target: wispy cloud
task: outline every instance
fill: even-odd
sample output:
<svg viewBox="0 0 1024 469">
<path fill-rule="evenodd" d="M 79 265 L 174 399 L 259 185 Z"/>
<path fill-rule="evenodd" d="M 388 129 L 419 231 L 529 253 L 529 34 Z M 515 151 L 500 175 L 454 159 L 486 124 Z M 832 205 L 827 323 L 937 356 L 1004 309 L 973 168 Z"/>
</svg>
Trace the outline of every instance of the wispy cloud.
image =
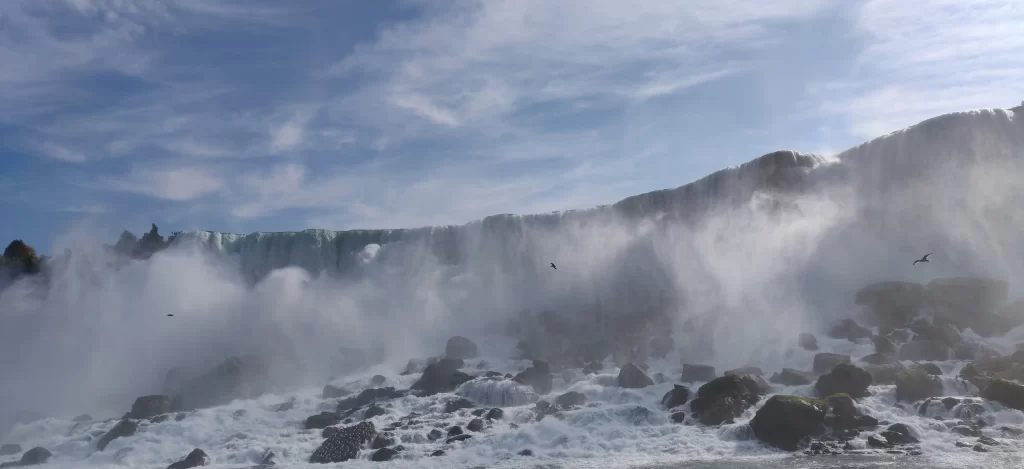
<svg viewBox="0 0 1024 469">
<path fill-rule="evenodd" d="M 86 155 L 78 151 L 72 150 L 58 144 L 51 142 L 45 142 L 39 145 L 39 151 L 44 155 L 50 158 L 66 162 L 77 163 L 82 163 L 86 161 Z"/>
<path fill-rule="evenodd" d="M 186 202 L 220 191 L 225 185 L 225 180 L 214 171 L 208 169 L 196 167 L 175 167 L 164 169 L 138 169 L 130 171 L 124 178 L 108 177 L 101 181 L 98 187 L 121 192 L 133 193 L 166 200 Z"/>
</svg>

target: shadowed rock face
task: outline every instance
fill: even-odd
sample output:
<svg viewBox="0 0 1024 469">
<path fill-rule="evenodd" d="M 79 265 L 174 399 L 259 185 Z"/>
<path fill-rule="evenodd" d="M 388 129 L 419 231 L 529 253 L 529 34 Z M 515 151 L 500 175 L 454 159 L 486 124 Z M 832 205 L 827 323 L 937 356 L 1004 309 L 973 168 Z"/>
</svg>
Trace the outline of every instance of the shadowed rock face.
<svg viewBox="0 0 1024 469">
<path fill-rule="evenodd" d="M 115 439 L 134 435 L 138 430 L 138 425 L 132 420 L 125 419 L 121 421 L 116 425 L 99 440 L 96 445 L 98 450 L 102 451 Z"/>
<path fill-rule="evenodd" d="M 884 328 L 896 328 L 905 327 L 918 313 L 924 302 L 924 287 L 919 283 L 891 281 L 893 282 L 882 282 L 869 285 L 856 293 L 855 300 L 856 304 L 867 307 L 873 318 Z"/>
<path fill-rule="evenodd" d="M 788 451 L 795 451 L 800 440 L 816 433 L 820 430 L 824 422 L 828 406 L 827 402 L 822 399 L 777 395 L 769 399 L 757 412 L 750 425 L 756 437 L 764 442 Z"/>
<path fill-rule="evenodd" d="M 361 447 L 370 441 L 377 433 L 372 422 L 362 422 L 358 424 L 340 429 L 325 441 L 311 456 L 310 463 L 337 463 L 344 462 L 357 457 Z"/>
</svg>

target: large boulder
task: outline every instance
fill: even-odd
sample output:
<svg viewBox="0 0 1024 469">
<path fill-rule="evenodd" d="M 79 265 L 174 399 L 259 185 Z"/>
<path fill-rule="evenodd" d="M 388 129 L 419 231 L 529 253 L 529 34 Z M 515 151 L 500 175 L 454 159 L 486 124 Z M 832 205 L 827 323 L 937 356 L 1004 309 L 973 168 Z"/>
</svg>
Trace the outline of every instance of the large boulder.
<svg viewBox="0 0 1024 469">
<path fill-rule="evenodd" d="M 828 353 L 823 352 L 815 354 L 812 367 L 813 371 L 820 374 L 829 372 L 838 365 L 842 363 L 851 363 L 851 357 L 847 355 Z"/>
<path fill-rule="evenodd" d="M 450 392 L 460 385 L 473 379 L 473 377 L 458 370 L 464 365 L 461 359 L 447 359 L 447 358 L 427 366 L 422 374 L 420 379 L 409 388 L 418 392 L 420 396 L 429 396 L 444 392 Z"/>
<path fill-rule="evenodd" d="M 897 362 L 893 364 L 877 365 L 867 365 L 862 368 L 871 375 L 873 384 L 879 385 L 884 384 L 894 384 L 896 380 L 898 373 L 902 372 L 905 368 L 902 364 Z"/>
<path fill-rule="evenodd" d="M 1001 379 L 993 379 L 982 391 L 981 396 L 987 399 L 995 401 L 1009 408 L 1020 410 L 1024 411 L 1024 385 Z"/>
<path fill-rule="evenodd" d="M 169 465 L 167 469 L 190 469 L 195 467 L 206 466 L 209 462 L 209 456 L 201 449 L 197 448 L 192 451 L 182 460 Z"/>
<path fill-rule="evenodd" d="M 123 419 L 109 431 L 101 437 L 96 446 L 99 451 L 103 451 L 113 440 L 122 437 L 126 437 L 133 436 L 138 430 L 138 426 L 134 421 L 127 419 Z"/>
<path fill-rule="evenodd" d="M 386 387 L 384 388 L 373 388 L 362 391 L 359 395 L 340 400 L 337 405 L 336 413 L 341 414 L 373 403 L 379 401 L 385 401 L 400 398 L 406 395 L 404 391 L 399 391 L 392 387 Z"/>
<path fill-rule="evenodd" d="M 871 365 L 891 365 L 900 363 L 898 356 L 894 353 L 874 353 L 860 358 L 861 362 Z"/>
<path fill-rule="evenodd" d="M 471 340 L 465 337 L 460 336 L 456 336 L 449 339 L 446 344 L 445 355 L 447 358 L 460 359 L 465 359 L 476 358 L 479 354 L 477 345 Z"/>
<path fill-rule="evenodd" d="M 898 350 L 897 346 L 890 337 L 883 335 L 878 335 L 871 337 L 875 348 L 875 352 L 881 354 L 888 354 L 890 353 L 895 354 Z"/>
<path fill-rule="evenodd" d="M 171 397 L 164 395 L 150 395 L 137 398 L 132 407 L 127 417 L 134 419 L 146 419 L 172 412 L 172 406 Z"/>
<path fill-rule="evenodd" d="M 818 345 L 816 337 L 812 334 L 804 332 L 806 333 L 800 333 L 797 340 L 797 343 L 802 349 L 810 351 L 818 351 Z"/>
<path fill-rule="evenodd" d="M 586 396 L 579 392 L 573 391 L 569 391 L 556 398 L 554 403 L 555 405 L 564 409 L 579 406 L 586 404 L 587 400 Z"/>
<path fill-rule="evenodd" d="M 269 389 L 268 369 L 265 363 L 258 357 L 230 357 L 204 374 L 180 383 L 180 390 L 173 395 L 172 406 L 174 411 L 191 410 L 227 404 L 235 399 L 255 399 Z"/>
<path fill-rule="evenodd" d="M 900 360 L 919 361 L 944 361 L 948 359 L 950 354 L 950 348 L 941 342 L 925 339 L 917 340 L 916 337 L 913 341 L 903 344 L 900 348 L 898 356 Z"/>
<path fill-rule="evenodd" d="M 926 368 L 915 367 L 915 368 L 904 370 L 898 373 L 895 380 L 896 386 L 896 399 L 899 401 L 914 401 L 942 395 L 942 385 L 939 379 L 928 372 Z"/>
<path fill-rule="evenodd" d="M 680 385 L 675 385 L 674 388 L 665 394 L 661 402 L 667 409 L 671 409 L 682 406 L 689 400 L 690 394 L 690 390 L 684 386 Z"/>
<path fill-rule="evenodd" d="M 750 376 L 741 376 L 734 375 L 717 378 L 703 385 L 698 389 L 697 398 L 691 402 L 691 409 L 702 423 L 706 425 L 718 425 L 729 422 L 741 415 L 744 410 L 757 403 L 760 398 L 765 392 L 761 383 Z"/>
<path fill-rule="evenodd" d="M 756 437 L 763 442 L 787 451 L 796 451 L 801 440 L 822 432 L 825 417 L 829 407 L 825 400 L 813 398 L 781 395 L 777 395 L 772 397 L 759 409 L 750 423 L 752 429 Z"/>
<path fill-rule="evenodd" d="M 321 412 L 320 414 L 314 415 L 307 418 L 304 425 L 304 429 L 322 429 L 339 424 L 341 420 L 338 414 L 331 412 Z"/>
<path fill-rule="evenodd" d="M 819 396 L 827 396 L 840 393 L 849 395 L 855 398 L 864 397 L 868 395 L 868 388 L 872 382 L 872 377 L 868 372 L 858 367 L 848 363 L 840 363 L 831 370 L 830 372 L 819 377 L 815 385 L 816 390 Z"/>
<path fill-rule="evenodd" d="M 310 457 L 309 463 L 337 463 L 344 462 L 357 457 L 361 447 L 372 440 L 376 434 L 376 429 L 372 422 L 365 421 L 358 424 L 340 429 L 330 436 Z"/>
<path fill-rule="evenodd" d="M 891 281 L 872 284 L 863 288 L 856 293 L 855 300 L 856 304 L 867 307 L 874 319 L 884 328 L 899 327 L 905 326 L 911 319 L 917 315 L 924 302 L 924 287 L 919 283 Z"/>
<path fill-rule="evenodd" d="M 684 364 L 681 379 L 681 381 L 686 383 L 699 382 L 707 382 L 716 378 L 716 371 L 714 366 L 694 364 Z"/>
<path fill-rule="evenodd" d="M 858 339 L 869 338 L 872 336 L 871 330 L 859 325 L 854 319 L 844 319 L 830 329 L 829 333 L 829 337 L 839 339 L 845 339 L 856 342 Z"/>
<path fill-rule="evenodd" d="M 3 444 L 0 448 L 0 456 L 6 456 L 20 453 L 22 451 L 22 447 L 17 444 Z"/>
<path fill-rule="evenodd" d="M 20 467 L 46 464 L 52 456 L 52 453 L 44 447 L 34 447 L 23 454 L 19 461 L 0 464 L 0 468 L 15 467 Z"/>
<path fill-rule="evenodd" d="M 550 393 L 553 386 L 553 378 L 551 374 L 550 366 L 547 362 L 539 360 L 534 360 L 533 365 L 517 375 L 513 378 L 515 382 L 531 386 L 537 394 L 544 395 Z"/>
<path fill-rule="evenodd" d="M 956 278 L 942 278 L 933 280 L 926 285 L 924 294 L 925 302 L 935 310 L 936 315 L 956 322 L 965 316 L 982 312 L 990 313 L 998 310 L 1008 302 L 1008 283 L 1002 280 L 978 277 L 958 277 Z"/>
<path fill-rule="evenodd" d="M 783 368 L 783 370 L 772 375 L 769 379 L 771 383 L 784 385 L 785 386 L 798 386 L 811 384 L 813 380 L 812 375 L 798 370 L 787 368 Z"/>
<path fill-rule="evenodd" d="M 617 380 L 620 387 L 636 389 L 654 385 L 654 382 L 646 373 L 633 363 L 628 363 L 622 367 L 618 376 Z"/>
</svg>

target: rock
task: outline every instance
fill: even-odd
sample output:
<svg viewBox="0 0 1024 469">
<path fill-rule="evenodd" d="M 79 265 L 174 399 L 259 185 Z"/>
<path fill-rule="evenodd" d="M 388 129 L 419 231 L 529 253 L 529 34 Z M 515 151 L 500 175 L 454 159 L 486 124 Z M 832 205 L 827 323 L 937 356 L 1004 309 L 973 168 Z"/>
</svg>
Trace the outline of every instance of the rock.
<svg viewBox="0 0 1024 469">
<path fill-rule="evenodd" d="M 501 420 L 504 415 L 504 411 L 499 408 L 492 408 L 486 414 L 485 418 L 489 420 Z"/>
<path fill-rule="evenodd" d="M 466 428 L 470 431 L 475 432 L 481 432 L 484 428 L 484 421 L 478 418 L 472 420 L 467 424 Z"/>
<path fill-rule="evenodd" d="M 822 399 L 792 396 L 777 395 L 772 397 L 759 409 L 750 423 L 754 435 L 763 442 L 787 451 L 795 451 L 801 439 L 808 437 L 820 432 L 829 405 Z"/>
<path fill-rule="evenodd" d="M 673 338 L 667 334 L 653 338 L 649 343 L 650 355 L 652 358 L 661 359 L 665 358 L 672 350 L 675 346 Z"/>
<path fill-rule="evenodd" d="M 1024 385 L 1022 385 L 1001 379 L 994 379 L 982 390 L 981 397 L 998 402 L 1006 407 L 1024 411 Z"/>
<path fill-rule="evenodd" d="M 210 457 L 201 449 L 197 448 L 192 451 L 182 460 L 169 465 L 167 469 L 188 469 L 196 467 L 209 465 Z"/>
<path fill-rule="evenodd" d="M 463 359 L 468 359 L 475 358 L 479 355 L 477 345 L 469 339 L 461 336 L 456 336 L 449 339 L 446 345 L 445 352 L 446 358 Z"/>
<path fill-rule="evenodd" d="M 387 415 L 386 409 L 375 404 L 368 407 L 364 414 L 363 419 L 366 420 L 379 416 Z"/>
<path fill-rule="evenodd" d="M 980 443 L 975 445 L 972 449 L 977 452 L 989 452 L 989 450 L 983 446 Z"/>
<path fill-rule="evenodd" d="M 517 382 L 511 379 L 493 378 L 479 378 L 465 383 L 458 388 L 457 395 L 468 398 L 479 405 L 503 407 L 519 406 L 536 402 L 540 398 L 532 386 Z M 546 385 L 546 382 L 538 380 L 540 386 Z"/>
<path fill-rule="evenodd" d="M 356 396 L 340 400 L 337 406 L 337 413 L 342 414 L 348 411 L 362 407 L 378 401 L 385 401 L 400 398 L 405 396 L 405 392 L 395 390 L 393 387 L 366 389 Z"/>
<path fill-rule="evenodd" d="M 682 385 L 675 385 L 674 388 L 665 394 L 661 402 L 667 409 L 671 409 L 685 405 L 688 401 L 690 396 L 690 390 Z"/>
<path fill-rule="evenodd" d="M 830 329 L 829 333 L 829 337 L 839 339 L 846 339 L 854 342 L 859 339 L 866 338 L 870 338 L 872 335 L 870 330 L 859 325 L 852 319 L 844 319 Z"/>
<path fill-rule="evenodd" d="M 951 347 L 954 347 L 962 342 L 962 336 L 960 331 L 952 324 L 943 324 L 942 326 L 938 326 L 939 330 L 937 331 L 941 342 Z"/>
<path fill-rule="evenodd" d="M 463 409 L 467 409 L 475 407 L 474 403 L 468 399 L 462 398 L 458 398 L 460 399 L 451 400 L 445 403 L 445 413 L 453 413 Z"/>
<path fill-rule="evenodd" d="M 842 363 L 851 363 L 851 357 L 847 355 L 821 352 L 814 355 L 812 370 L 816 373 L 826 373 L 832 370 L 836 366 Z"/>
<path fill-rule="evenodd" d="M 375 450 L 395 445 L 396 441 L 393 435 L 386 432 L 384 433 L 378 433 L 371 443 L 370 449 Z"/>
<path fill-rule="evenodd" d="M 716 372 L 714 366 L 691 364 L 684 364 L 682 374 L 681 381 L 686 383 L 699 382 L 708 382 L 716 378 Z"/>
<path fill-rule="evenodd" d="M 322 392 L 322 397 L 325 399 L 341 398 L 352 394 L 352 392 L 344 388 L 339 387 L 331 385 L 326 385 Z"/>
<path fill-rule="evenodd" d="M 717 425 L 731 421 L 749 407 L 756 404 L 763 392 L 761 386 L 751 376 L 737 376 L 733 375 L 717 378 L 703 385 L 698 389 L 697 398 L 691 402 L 691 409 L 702 423 L 706 425 Z"/>
<path fill-rule="evenodd" d="M 444 437 L 444 435 L 440 430 L 436 429 L 432 429 L 428 434 L 427 437 L 429 441 L 435 441 L 440 439 Z"/>
<path fill-rule="evenodd" d="M 996 440 L 990 437 L 986 436 L 980 436 L 977 441 L 981 444 L 988 446 L 997 446 L 1000 444 Z"/>
<path fill-rule="evenodd" d="M 277 412 L 285 412 L 294 409 L 295 403 L 292 401 L 288 401 L 290 402 L 285 402 L 280 404 L 276 407 L 274 411 Z"/>
<path fill-rule="evenodd" d="M 378 387 L 382 385 L 386 382 L 387 378 L 385 376 L 381 375 L 376 375 L 370 378 L 370 385 Z"/>
<path fill-rule="evenodd" d="M 358 424 L 340 429 L 323 443 L 310 457 L 309 463 L 335 463 L 344 462 L 357 457 L 360 447 L 370 441 L 377 433 L 372 422 L 362 422 Z"/>
<path fill-rule="evenodd" d="M 900 360 L 921 361 L 944 361 L 948 359 L 949 355 L 949 347 L 945 345 L 935 341 L 925 339 L 923 340 L 915 340 L 902 345 L 898 355 Z"/>
<path fill-rule="evenodd" d="M 897 346 L 889 337 L 880 335 L 872 336 L 872 340 L 877 354 L 895 354 L 898 350 Z"/>
<path fill-rule="evenodd" d="M 471 416 L 472 415 L 476 417 L 481 417 L 489 410 L 485 408 L 480 408 L 482 409 L 476 409 L 471 412 Z"/>
<path fill-rule="evenodd" d="M 914 436 L 909 428 L 904 423 L 891 424 L 885 431 L 880 433 L 889 443 L 894 445 L 911 444 L 919 443 L 919 440 Z"/>
<path fill-rule="evenodd" d="M 0 447 L 0 456 L 6 456 L 21 453 L 22 449 L 20 445 L 16 444 L 5 444 Z"/>
<path fill-rule="evenodd" d="M 472 435 L 466 434 L 459 434 L 461 435 L 453 436 L 447 439 L 445 443 L 448 444 L 452 444 L 452 443 L 465 441 L 472 438 Z"/>
<path fill-rule="evenodd" d="M 725 371 L 723 375 L 742 375 L 759 376 L 763 376 L 764 372 L 758 367 L 743 367 Z"/>
<path fill-rule="evenodd" d="M 621 369 L 617 379 L 618 385 L 623 388 L 638 389 L 654 385 L 653 381 L 646 373 L 633 363 L 628 363 L 621 368 Z"/>
<path fill-rule="evenodd" d="M 827 396 L 840 393 L 847 394 L 856 398 L 868 396 L 867 390 L 872 381 L 871 375 L 863 369 L 848 363 L 840 363 L 831 370 L 833 371 L 819 377 L 815 385 L 816 390 L 819 396 Z"/>
<path fill-rule="evenodd" d="M 555 405 L 565 409 L 586 404 L 587 400 L 586 396 L 581 393 L 573 391 L 570 391 L 559 396 L 555 401 Z"/>
<path fill-rule="evenodd" d="M 304 425 L 305 429 L 323 429 L 340 423 L 340 418 L 336 413 L 330 412 L 321 412 L 320 414 L 314 415 L 307 418 Z"/>
<path fill-rule="evenodd" d="M 437 457 L 444 456 L 446 453 L 442 450 L 437 450 L 430 454 L 431 457 Z"/>
<path fill-rule="evenodd" d="M 961 403 L 960 399 L 953 397 L 945 397 L 941 401 L 947 411 L 952 409 Z"/>
<path fill-rule="evenodd" d="M 19 461 L 0 464 L 0 468 L 13 467 L 20 467 L 27 466 L 46 464 L 52 456 L 52 453 L 44 447 L 34 447 L 23 454 Z"/>
<path fill-rule="evenodd" d="M 962 425 L 958 425 L 951 428 L 950 430 L 952 433 L 956 433 L 963 436 L 978 437 L 982 435 L 981 430 L 977 428 L 972 426 Z"/>
<path fill-rule="evenodd" d="M 862 368 L 871 375 L 873 384 L 879 385 L 884 384 L 895 384 L 897 374 L 906 369 L 900 362 L 892 365 L 868 365 Z"/>
<path fill-rule="evenodd" d="M 908 282 L 882 282 L 866 286 L 856 293 L 855 303 L 867 307 L 875 320 L 885 328 L 904 327 L 911 319 L 917 315 L 924 302 L 924 288 L 921 284 Z"/>
<path fill-rule="evenodd" d="M 553 386 L 553 378 L 551 374 L 550 366 L 547 362 L 539 360 L 534 360 L 532 366 L 514 377 L 514 381 L 523 384 L 529 385 L 539 394 L 544 395 L 550 393 Z"/>
<path fill-rule="evenodd" d="M 173 395 L 172 406 L 174 411 L 192 410 L 227 404 L 235 399 L 253 399 L 260 396 L 264 391 L 269 389 L 268 369 L 264 361 L 258 357 L 233 357 L 227 358 L 224 362 L 201 375 L 180 384 L 180 391 Z"/>
<path fill-rule="evenodd" d="M 429 396 L 444 392 L 450 392 L 460 385 L 473 379 L 473 377 L 457 370 L 463 366 L 462 359 L 450 359 L 446 358 L 439 361 L 438 363 L 427 365 L 420 379 L 409 388 L 419 392 L 419 396 Z"/>
<path fill-rule="evenodd" d="M 405 376 L 418 373 L 422 373 L 427 365 L 425 360 L 419 359 L 410 359 L 407 364 L 404 370 L 400 375 Z"/>
<path fill-rule="evenodd" d="M 933 280 L 926 285 L 924 294 L 925 302 L 933 308 L 937 317 L 942 317 L 962 327 L 969 327 L 971 320 L 970 316 L 980 313 L 993 313 L 1008 302 L 1008 285 L 1006 281 L 988 278 L 973 277 L 960 277 L 958 278 L 942 278 Z"/>
<path fill-rule="evenodd" d="M 457 425 L 449 428 L 447 432 L 447 436 L 451 437 L 454 436 L 461 435 L 464 433 L 463 428 Z"/>
<path fill-rule="evenodd" d="M 165 395 L 150 395 L 140 397 L 136 399 L 127 417 L 133 419 L 148 419 L 163 414 L 171 412 L 171 398 Z"/>
<path fill-rule="evenodd" d="M 532 456 L 533 456 L 533 454 L 532 450 L 528 449 L 524 449 L 516 454 L 527 457 Z"/>
<path fill-rule="evenodd" d="M 932 363 L 920 363 L 922 364 L 917 364 L 911 369 L 919 369 L 929 374 L 929 375 L 940 376 L 943 374 L 940 368 L 936 364 Z"/>
<path fill-rule="evenodd" d="M 93 417 L 91 415 L 87 414 L 81 414 L 73 419 L 72 421 L 77 423 L 81 423 L 93 421 Z"/>
<path fill-rule="evenodd" d="M 372 454 L 371 461 L 378 462 L 382 462 L 389 461 L 398 456 L 399 452 L 394 449 L 390 448 L 381 448 Z"/>
<path fill-rule="evenodd" d="M 321 434 L 321 437 L 325 439 L 330 437 L 331 436 L 339 430 L 337 427 L 329 426 L 324 428 Z"/>
<path fill-rule="evenodd" d="M 895 353 L 875 353 L 862 357 L 859 361 L 873 365 L 890 365 L 899 363 L 899 360 Z"/>
<path fill-rule="evenodd" d="M 807 373 L 788 368 L 782 368 L 784 369 L 780 372 L 774 374 L 768 379 L 772 383 L 788 386 L 797 386 L 811 384 L 812 380 Z"/>
<path fill-rule="evenodd" d="M 897 401 L 913 401 L 942 395 L 942 385 L 938 378 L 931 375 L 925 370 L 919 368 L 913 369 L 905 370 L 897 374 L 895 382 L 896 384 L 896 397 Z"/>
<path fill-rule="evenodd" d="M 818 347 L 817 340 L 815 336 L 809 333 L 800 333 L 798 337 L 797 344 L 805 350 L 812 351 L 817 351 Z"/>
<path fill-rule="evenodd" d="M 138 426 L 133 420 L 123 419 L 104 435 L 103 435 L 97 443 L 97 449 L 102 452 L 113 440 L 122 437 L 126 437 L 133 436 L 138 430 Z"/>
</svg>

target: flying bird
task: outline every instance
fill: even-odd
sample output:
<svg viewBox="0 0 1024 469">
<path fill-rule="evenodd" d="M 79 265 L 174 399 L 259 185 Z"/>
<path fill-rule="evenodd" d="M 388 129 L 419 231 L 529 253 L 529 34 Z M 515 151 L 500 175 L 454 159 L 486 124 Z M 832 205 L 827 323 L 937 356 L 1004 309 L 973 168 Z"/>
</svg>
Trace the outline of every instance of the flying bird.
<svg viewBox="0 0 1024 469">
<path fill-rule="evenodd" d="M 166 314 L 167 317 L 172 317 L 175 315 L 171 314 Z"/>
<path fill-rule="evenodd" d="M 929 253 L 924 255 L 921 259 L 917 260 L 914 261 L 912 265 L 916 265 L 918 263 L 925 263 L 930 262 L 928 258 L 929 257 L 931 253 Z"/>
<path fill-rule="evenodd" d="M 550 263 L 551 268 L 554 268 L 552 269 L 557 270 L 557 268 L 555 264 L 554 263 Z"/>
</svg>

